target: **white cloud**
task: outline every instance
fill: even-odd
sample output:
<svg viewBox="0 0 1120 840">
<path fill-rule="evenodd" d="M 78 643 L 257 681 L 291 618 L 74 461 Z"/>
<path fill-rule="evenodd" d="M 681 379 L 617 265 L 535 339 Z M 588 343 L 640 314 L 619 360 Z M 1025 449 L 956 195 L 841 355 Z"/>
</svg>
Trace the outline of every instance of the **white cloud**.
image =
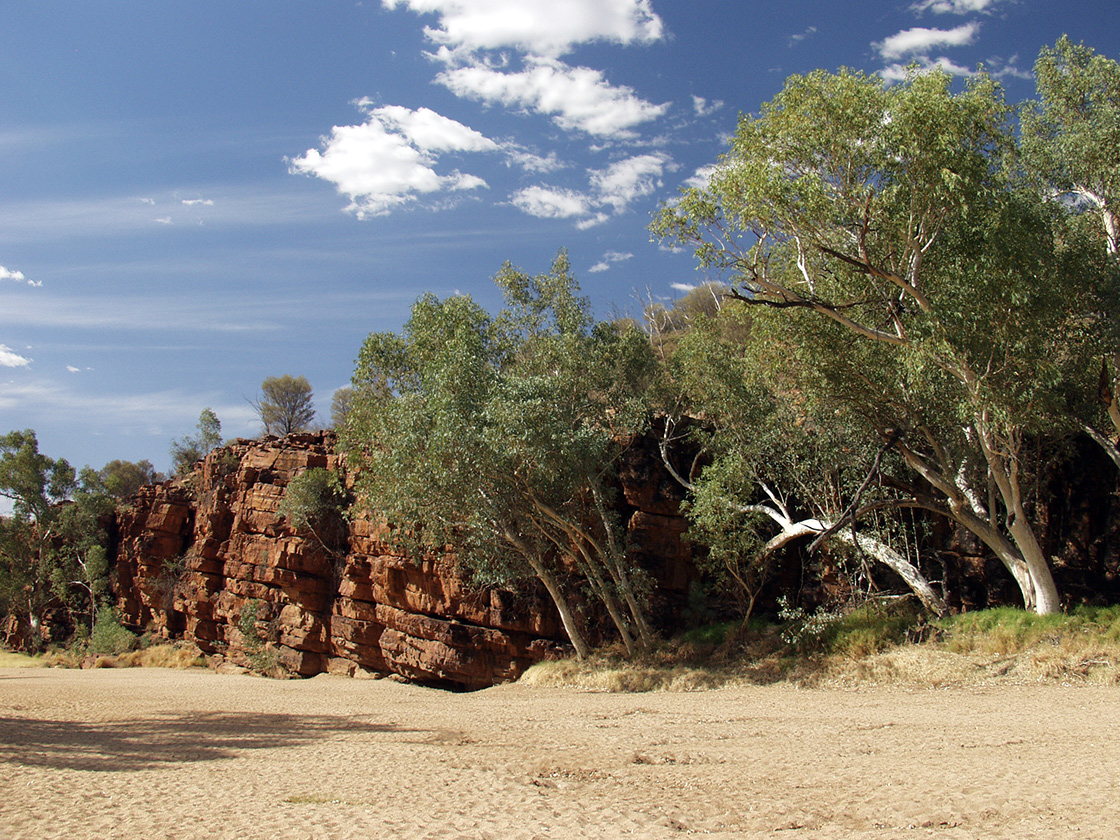
<svg viewBox="0 0 1120 840">
<path fill-rule="evenodd" d="M 575 218 L 581 230 L 604 222 L 611 216 L 604 211 L 609 208 L 616 215 L 622 213 L 636 200 L 651 194 L 662 185 L 661 176 L 672 162 L 667 155 L 658 153 L 634 156 L 616 162 L 604 169 L 590 171 L 588 191 L 584 192 L 540 186 L 531 187 L 518 191 L 511 202 L 525 213 L 544 218 Z"/>
<path fill-rule="evenodd" d="M 527 214 L 542 218 L 570 218 L 588 215 L 591 209 L 591 203 L 587 196 L 573 191 L 537 186 L 521 189 L 512 196 L 512 204 Z"/>
<path fill-rule="evenodd" d="M 165 225 L 171 225 L 173 220 L 169 217 L 161 217 L 153 219 L 154 222 Z"/>
<path fill-rule="evenodd" d="M 32 360 L 19 355 L 4 344 L 0 344 L 0 367 L 26 367 Z"/>
<path fill-rule="evenodd" d="M 588 269 L 588 273 L 598 273 L 606 271 L 614 264 L 626 261 L 633 258 L 634 254 L 614 251 L 607 251 L 604 255 L 602 260 Z"/>
<path fill-rule="evenodd" d="M 691 188 L 703 189 L 707 187 L 713 174 L 717 171 L 717 167 L 714 163 L 697 168 L 693 175 L 684 181 L 684 187 Z"/>
<path fill-rule="evenodd" d="M 81 369 L 77 367 L 71 365 L 67 365 L 66 370 L 71 373 L 77 373 L 81 372 Z"/>
<path fill-rule="evenodd" d="M 147 197 L 143 197 L 138 199 L 142 203 L 148 205 L 154 206 L 156 202 L 154 199 Z"/>
<path fill-rule="evenodd" d="M 20 271 L 12 271 L 3 266 L 0 266 L 0 280 L 11 280 L 19 282 L 26 280 L 25 275 Z"/>
<path fill-rule="evenodd" d="M 994 6 L 999 0 L 923 0 L 910 6 L 912 11 L 919 13 L 930 11 L 937 14 L 951 13 L 955 14 L 984 13 L 990 6 Z"/>
<path fill-rule="evenodd" d="M 908 55 L 919 56 L 927 54 L 933 47 L 948 46 L 961 46 L 973 43 L 980 28 L 979 22 L 972 22 L 949 30 L 945 30 L 917 27 L 902 31 L 891 36 L 876 44 L 881 57 L 886 60 L 896 60 Z"/>
<path fill-rule="evenodd" d="M 674 282 L 669 286 L 673 289 L 680 292 L 687 293 L 693 291 L 699 287 L 697 285 L 680 282 Z"/>
<path fill-rule="evenodd" d="M 956 76 L 967 77 L 975 75 L 974 71 L 955 63 L 946 57 L 942 56 L 934 59 L 923 56 L 913 60 L 918 64 L 918 73 L 926 73 L 936 70 L 940 70 Z M 892 82 L 898 82 L 905 81 L 910 75 L 912 70 L 909 64 L 895 63 L 886 66 L 878 72 L 885 81 Z"/>
<path fill-rule="evenodd" d="M 667 156 L 660 154 L 645 154 L 618 161 L 605 169 L 593 172 L 591 176 L 591 183 L 598 197 L 597 202 L 600 206 L 607 205 L 612 206 L 616 214 L 622 212 L 631 203 L 637 199 L 651 194 L 662 185 L 661 176 L 669 162 Z"/>
<path fill-rule="evenodd" d="M 519 167 L 526 172 L 543 173 L 559 170 L 565 166 L 559 159 L 555 151 L 549 152 L 548 156 L 541 156 L 512 145 L 507 145 L 505 149 L 508 162 Z"/>
<path fill-rule="evenodd" d="M 566 54 L 577 44 L 600 41 L 624 44 L 655 42 L 664 35 L 662 20 L 651 10 L 649 0 L 382 0 L 382 5 L 390 10 L 402 5 L 417 13 L 435 13 L 439 20 L 438 26 L 425 28 L 425 33 L 432 42 L 455 51 L 471 51 L 513 48 L 532 55 L 556 57 Z"/>
<path fill-rule="evenodd" d="M 692 97 L 694 110 L 697 116 L 707 116 L 721 109 L 724 105 L 723 100 L 715 100 L 710 102 L 704 98 L 699 96 L 693 95 Z"/>
<path fill-rule="evenodd" d="M 802 32 L 791 36 L 789 42 L 791 47 L 800 42 L 813 35 L 817 32 L 817 28 L 814 26 L 809 26 Z"/>
<path fill-rule="evenodd" d="M 454 170 L 445 174 L 436 173 L 437 152 L 482 152 L 499 150 L 499 146 L 478 132 L 425 108 L 414 111 L 398 106 L 372 107 L 368 99 L 357 103 L 369 116 L 365 124 L 335 127 L 323 142 L 322 151 L 312 149 L 290 162 L 290 172 L 317 176 L 332 183 L 352 201 L 347 209 L 362 218 L 384 215 L 394 208 L 415 201 L 420 196 L 444 192 L 475 189 L 487 186 L 482 178 Z"/>
<path fill-rule="evenodd" d="M 199 205 L 204 206 L 214 206 L 214 201 L 210 199 L 182 199 L 181 204 L 188 206 L 195 206 Z"/>
<path fill-rule="evenodd" d="M 527 61 L 527 69 L 519 72 L 502 72 L 480 62 L 446 70 L 437 76 L 436 80 L 460 97 L 552 115 L 554 122 L 565 130 L 578 130 L 601 137 L 625 138 L 634 136 L 631 128 L 659 117 L 669 108 L 667 103 L 658 105 L 640 99 L 630 87 L 609 85 L 600 71 L 584 67 L 572 67 L 554 59 L 532 58 Z"/>
</svg>

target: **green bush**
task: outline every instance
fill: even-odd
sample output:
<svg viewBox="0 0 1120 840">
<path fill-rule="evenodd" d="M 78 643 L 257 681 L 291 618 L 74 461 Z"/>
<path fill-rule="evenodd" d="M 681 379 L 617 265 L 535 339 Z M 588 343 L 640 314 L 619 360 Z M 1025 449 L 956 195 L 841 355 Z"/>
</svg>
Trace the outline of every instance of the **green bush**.
<svg viewBox="0 0 1120 840">
<path fill-rule="evenodd" d="M 101 654 L 117 655 L 132 650 L 137 642 L 137 636 L 121 625 L 116 609 L 105 605 L 98 612 L 93 629 L 90 635 L 89 646 L 91 652 Z"/>
</svg>

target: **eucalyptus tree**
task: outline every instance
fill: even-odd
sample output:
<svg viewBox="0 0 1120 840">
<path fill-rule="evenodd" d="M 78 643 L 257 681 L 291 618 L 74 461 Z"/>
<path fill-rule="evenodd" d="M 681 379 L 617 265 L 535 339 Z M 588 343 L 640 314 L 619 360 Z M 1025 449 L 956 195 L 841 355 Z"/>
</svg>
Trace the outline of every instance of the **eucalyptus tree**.
<svg viewBox="0 0 1120 840">
<path fill-rule="evenodd" d="M 641 397 L 653 363 L 645 335 L 594 322 L 562 250 L 546 274 L 531 276 L 507 263 L 494 279 L 505 295 L 506 307 L 493 317 L 467 296 L 440 300 L 429 294 L 417 301 L 401 334 L 373 333 L 364 343 L 353 379 L 353 397 L 342 439 L 349 461 L 359 466 L 357 490 L 370 509 L 385 514 L 420 549 L 452 545 L 480 583 L 505 584 L 531 576 L 542 582 L 579 657 L 589 654 L 586 634 L 564 580 L 566 571 L 576 570 L 592 594 L 601 600 L 630 652 L 650 643 L 644 579 L 627 564 L 622 531 L 613 511 L 610 482 L 618 454 L 645 419 Z"/>
<path fill-rule="evenodd" d="M 1098 284 L 1099 307 L 1091 315 L 1099 365 L 1085 365 L 1095 381 L 1083 381 L 1083 392 L 1090 392 L 1105 407 L 1113 435 L 1120 435 L 1120 324 L 1116 315 L 1120 305 L 1120 64 L 1062 36 L 1053 46 L 1042 49 L 1033 69 L 1039 98 L 1023 110 L 1022 157 L 1046 196 L 1065 210 L 1066 238 L 1075 241 L 1078 233 L 1087 233 L 1108 258 L 1085 276 L 1085 282 Z M 1091 412 L 1083 411 L 1082 428 L 1098 442 L 1120 468 L 1120 448 L 1100 430 Z"/>
<path fill-rule="evenodd" d="M 725 581 L 741 603 L 747 620 L 759 594 L 776 569 L 779 550 L 798 541 L 825 544 L 890 568 L 933 614 L 943 614 L 947 606 L 920 569 L 914 543 L 899 517 L 893 490 L 880 479 L 885 451 L 839 415 L 824 411 L 805 394 L 781 397 L 780 366 L 774 357 L 786 351 L 755 330 L 743 328 L 744 310 L 728 308 L 714 318 L 700 318 L 693 323 L 666 364 L 659 390 L 663 402 L 659 422 L 661 456 L 670 473 L 690 492 L 685 508 L 695 538 L 707 547 L 708 568 Z M 691 464 L 680 463 L 681 442 L 693 453 Z M 902 551 L 891 542 L 902 542 Z"/>
<path fill-rule="evenodd" d="M 261 395 L 251 403 L 258 414 L 263 426 L 265 434 L 283 436 L 293 433 L 307 431 L 315 419 L 312 388 L 308 380 L 302 376 L 296 377 L 287 374 L 280 376 L 268 377 L 261 382 Z"/>
<path fill-rule="evenodd" d="M 789 78 L 782 92 L 756 116 L 743 116 L 728 151 L 705 186 L 688 190 L 679 201 L 663 208 L 652 227 L 655 237 L 695 249 L 700 266 L 731 282 L 733 297 L 754 309 L 755 327 L 785 350 L 775 361 L 791 392 L 805 394 L 876 437 L 923 481 L 897 503 L 938 511 L 977 535 L 1006 566 L 1020 587 L 1025 606 L 1043 614 L 1060 609 L 1058 592 L 1031 516 L 1029 437 L 1051 418 L 1067 333 L 1082 310 L 1075 281 L 1059 268 L 1046 206 L 1012 185 L 1005 162 L 1015 145 L 1011 113 L 996 82 L 980 73 L 955 94 L 945 73 L 917 74 L 897 86 L 845 69 Z"/>
<path fill-rule="evenodd" d="M 202 459 L 211 451 L 222 444 L 221 422 L 211 408 L 207 407 L 200 412 L 199 420 L 196 426 L 196 434 L 173 440 L 171 446 L 172 469 L 175 475 L 184 475 L 190 472 L 196 462 Z"/>
<path fill-rule="evenodd" d="M 34 430 L 12 431 L 0 438 L 0 495 L 12 500 L 13 516 L 0 519 L 0 610 L 28 623 L 33 644 L 38 644 L 46 610 L 53 606 L 65 606 L 75 618 L 85 612 L 92 623 L 107 588 L 108 567 L 99 518 L 112 510 L 112 500 L 103 490 L 94 470 L 83 470 L 83 482 L 65 459 L 53 459 L 39 452 Z"/>
</svg>

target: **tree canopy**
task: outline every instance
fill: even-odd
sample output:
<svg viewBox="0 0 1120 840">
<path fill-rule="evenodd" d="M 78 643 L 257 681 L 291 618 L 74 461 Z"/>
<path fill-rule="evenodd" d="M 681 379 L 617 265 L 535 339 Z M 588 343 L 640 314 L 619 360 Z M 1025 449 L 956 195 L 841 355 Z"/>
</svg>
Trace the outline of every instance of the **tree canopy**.
<svg viewBox="0 0 1120 840">
<path fill-rule="evenodd" d="M 468 297 L 420 298 L 401 334 L 374 333 L 365 341 L 353 379 L 354 395 L 343 439 L 350 458 L 360 465 L 358 488 L 369 505 L 403 526 L 420 523 L 416 533 L 422 546 L 455 545 L 479 582 L 509 585 L 530 575 L 540 580 L 555 604 L 578 655 L 586 655 L 589 645 L 565 577 L 577 571 L 588 589 L 604 604 L 627 647 L 634 650 L 650 642 L 643 577 L 627 565 L 619 524 L 613 512 L 610 479 L 620 448 L 645 419 L 640 403 L 653 361 L 645 334 L 594 322 L 570 272 L 567 254 L 560 252 L 548 273 L 532 276 L 507 263 L 494 279 L 505 295 L 506 307 L 493 317 Z"/>
<path fill-rule="evenodd" d="M 1097 311 L 1096 284 L 1084 282 L 1091 265 L 1056 225 L 1057 209 L 1018 177 L 1014 115 L 996 82 L 981 72 L 956 93 L 947 73 L 916 73 L 899 85 L 844 69 L 793 77 L 758 116 L 743 115 L 731 146 L 705 186 L 692 189 L 663 209 L 653 225 L 655 235 L 675 245 L 694 247 L 700 266 L 732 285 L 731 296 L 752 310 L 755 341 L 781 350 L 766 357 L 785 397 L 820 406 L 890 447 L 910 474 L 896 503 L 935 510 L 973 532 L 1003 561 L 1020 586 L 1027 607 L 1049 613 L 1061 606 L 1049 565 L 1032 522 L 1030 436 L 1046 432 L 1061 411 L 1062 383 L 1086 358 L 1078 339 L 1086 313 Z"/>
<path fill-rule="evenodd" d="M 294 377 L 286 374 L 281 376 L 269 377 L 261 382 L 261 396 L 252 403 L 263 425 L 265 434 L 281 436 L 309 430 L 315 418 L 312 387 L 304 376 Z"/>
</svg>

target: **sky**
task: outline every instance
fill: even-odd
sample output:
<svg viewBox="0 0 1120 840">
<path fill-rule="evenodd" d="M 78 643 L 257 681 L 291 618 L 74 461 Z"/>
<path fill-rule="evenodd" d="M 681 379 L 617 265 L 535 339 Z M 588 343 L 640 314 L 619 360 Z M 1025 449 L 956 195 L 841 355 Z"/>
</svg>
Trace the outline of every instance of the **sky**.
<svg viewBox="0 0 1120 840">
<path fill-rule="evenodd" d="M 98 468 L 117 458 L 170 467 L 170 441 L 193 433 L 202 408 L 215 411 L 227 439 L 261 432 L 252 404 L 269 375 L 307 376 L 326 425 L 333 391 L 348 384 L 361 343 L 370 332 L 400 330 L 419 295 L 469 294 L 493 311 L 501 304 L 491 279 L 507 260 L 531 273 L 544 272 L 563 247 L 599 318 L 638 313 L 651 300 L 671 301 L 702 280 L 689 253 L 672 253 L 649 240 L 650 215 L 717 160 L 742 113 L 757 113 L 791 74 L 848 66 L 897 81 L 910 63 L 943 67 L 963 79 L 981 64 L 1000 79 L 1013 103 L 1034 95 L 1031 68 L 1039 50 L 1065 34 L 1112 58 L 1120 58 L 1120 32 L 1114 3 L 1082 0 L 945 0 L 838 2 L 723 0 L 84 0 L 0 0 L 0 431 L 34 428 L 43 454 Z"/>
</svg>

